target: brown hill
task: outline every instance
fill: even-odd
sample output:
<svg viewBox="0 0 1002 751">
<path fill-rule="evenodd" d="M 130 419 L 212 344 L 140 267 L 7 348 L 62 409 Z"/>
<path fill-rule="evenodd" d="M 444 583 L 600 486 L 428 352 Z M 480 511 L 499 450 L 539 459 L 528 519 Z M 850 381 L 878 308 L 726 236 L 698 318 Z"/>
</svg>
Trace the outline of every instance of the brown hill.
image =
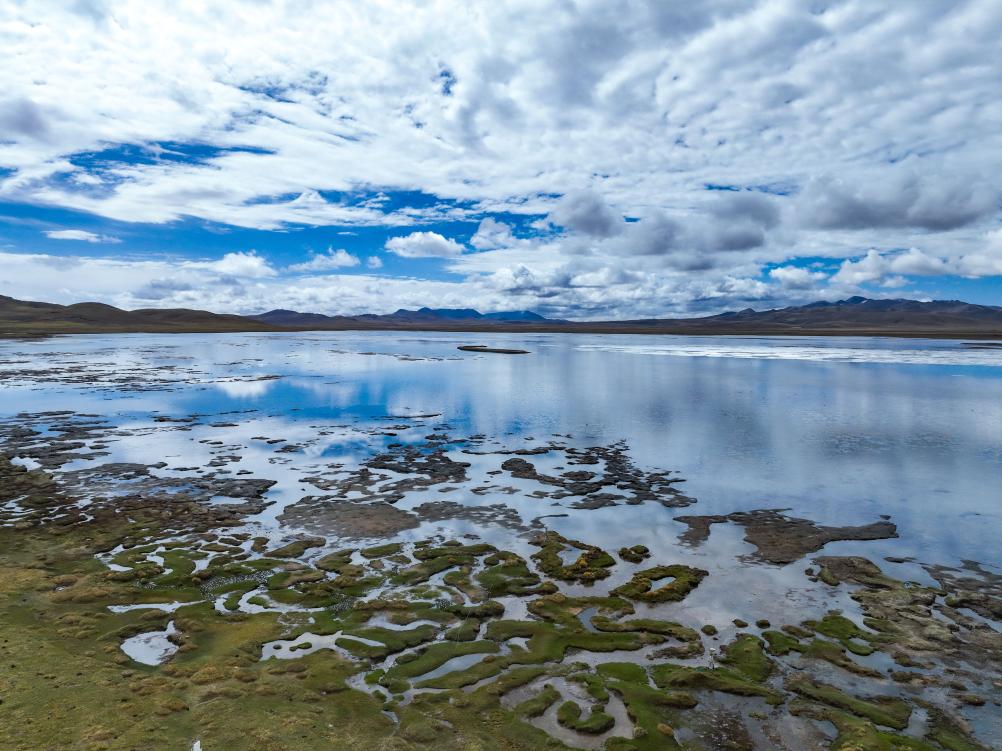
<svg viewBox="0 0 1002 751">
<path fill-rule="evenodd" d="M 698 318 L 584 322 L 546 319 L 528 311 L 484 315 L 472 309 L 422 309 L 418 311 L 401 310 L 389 315 L 326 316 L 322 314 L 280 310 L 247 317 L 184 309 L 146 309 L 127 311 L 99 303 L 81 303 L 67 306 L 18 300 L 0 295 L 0 337 L 65 333 L 293 331 L 318 330 L 385 330 L 491 332 L 631 333 L 635 334 L 873 336 L 990 339 L 1002 340 L 1002 307 L 978 305 L 957 301 L 876 300 L 859 297 L 765 311 L 745 310 Z"/>
<path fill-rule="evenodd" d="M 105 304 L 92 302 L 67 305 L 18 300 L 0 295 L 0 335 L 29 335 L 69 333 L 190 332 L 276 331 L 279 327 L 240 316 L 217 314 L 206 311 L 183 309 L 146 309 L 127 311 Z"/>
</svg>

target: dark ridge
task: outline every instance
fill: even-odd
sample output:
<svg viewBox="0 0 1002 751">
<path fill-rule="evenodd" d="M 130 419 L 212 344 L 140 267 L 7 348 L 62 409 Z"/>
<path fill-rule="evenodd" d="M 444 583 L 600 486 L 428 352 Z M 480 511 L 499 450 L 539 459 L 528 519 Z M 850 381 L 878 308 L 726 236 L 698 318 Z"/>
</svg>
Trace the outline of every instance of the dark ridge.
<svg viewBox="0 0 1002 751">
<path fill-rule="evenodd" d="M 925 302 L 903 299 L 870 299 L 858 296 L 834 302 L 819 302 L 773 310 L 756 311 L 750 308 L 704 317 L 581 322 L 546 318 L 529 310 L 482 314 L 473 309 L 439 309 L 399 310 L 392 314 L 328 315 L 279 309 L 253 316 L 222 315 L 204 311 L 181 309 L 150 309 L 127 311 L 99 303 L 81 303 L 67 306 L 26 301 L 0 296 L 0 335 L 13 336 L 40 334 L 106 332 L 197 332 L 327 330 L 404 330 L 427 331 L 611 333 L 702 335 L 802 335 L 923 337 L 1002 340 L 1002 307 L 973 304 L 955 300 Z"/>
</svg>

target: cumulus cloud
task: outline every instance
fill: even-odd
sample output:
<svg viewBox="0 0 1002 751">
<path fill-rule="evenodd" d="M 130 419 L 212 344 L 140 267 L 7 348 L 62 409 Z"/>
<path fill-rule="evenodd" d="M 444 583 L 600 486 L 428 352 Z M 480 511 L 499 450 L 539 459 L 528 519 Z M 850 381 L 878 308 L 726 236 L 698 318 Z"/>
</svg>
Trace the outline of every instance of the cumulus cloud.
<svg viewBox="0 0 1002 751">
<path fill-rule="evenodd" d="M 221 274 L 234 277 L 259 278 L 275 276 L 277 273 L 267 260 L 253 251 L 233 252 L 225 254 L 222 258 L 216 261 L 202 262 L 191 262 L 186 264 L 193 268 L 203 268 Z"/>
<path fill-rule="evenodd" d="M 98 234 L 83 230 L 69 229 L 65 230 L 48 230 L 43 233 L 50 239 L 74 241 L 81 241 L 91 243 L 120 243 L 119 239 L 112 236 Z"/>
<path fill-rule="evenodd" d="M 794 266 L 782 266 L 770 270 L 769 277 L 777 282 L 784 288 L 800 290 L 814 288 L 821 282 L 827 279 L 827 274 L 817 271 L 812 271 L 806 268 Z"/>
<path fill-rule="evenodd" d="M 874 176 L 866 182 L 853 183 L 827 176 L 810 181 L 799 202 L 799 210 L 805 223 L 825 229 L 917 228 L 932 231 L 952 230 L 972 223 L 998 209 L 1000 196 L 998 188 L 974 175 L 919 175 L 913 172 L 892 172 Z"/>
<path fill-rule="evenodd" d="M 600 195 L 593 191 L 586 190 L 569 193 L 563 197 L 550 213 L 547 220 L 552 224 L 595 237 L 606 238 L 621 233 L 624 224 L 623 218 L 607 205 Z"/>
<path fill-rule="evenodd" d="M 492 250 L 511 246 L 516 243 L 510 226 L 491 217 L 487 217 L 480 222 L 477 230 L 471 239 L 470 244 L 478 250 Z"/>
<path fill-rule="evenodd" d="M 1002 273 L 1002 252 L 993 252 L 991 241 L 977 252 L 944 259 L 916 248 L 903 251 L 880 252 L 872 248 L 862 257 L 846 259 L 832 278 L 834 282 L 854 285 L 877 282 L 887 285 L 898 284 L 896 277 L 954 275 L 970 277 L 988 276 Z"/>
<path fill-rule="evenodd" d="M 37 140 L 46 138 L 49 133 L 49 127 L 41 108 L 30 99 L 24 97 L 0 102 L 0 129 L 11 134 Z"/>
<path fill-rule="evenodd" d="M 174 297 L 180 293 L 185 293 L 195 290 L 195 286 L 191 282 L 168 278 L 157 278 L 150 281 L 133 292 L 132 296 L 139 301 L 149 300 L 159 302 Z"/>
<path fill-rule="evenodd" d="M 823 294 L 828 281 L 802 274 L 803 256 L 842 262 L 832 284 L 888 284 L 945 273 L 975 277 L 1002 273 L 1002 255 L 996 239 L 1002 190 L 1002 108 L 997 53 L 1002 17 L 990 1 L 887 4 L 876 13 L 868 0 L 804 3 L 781 0 L 708 0 L 699 4 L 601 2 L 467 5 L 443 2 L 414 8 L 312 3 L 291 14 L 286 3 L 214 2 L 212 14 L 188 0 L 103 0 L 99 3 L 7 3 L 0 10 L 6 56 L 0 79 L 0 201 L 83 211 L 125 222 L 161 224 L 186 219 L 261 230 L 393 228 L 385 249 L 404 259 L 440 257 L 464 287 L 426 287 L 466 302 L 472 292 L 495 295 L 496 307 L 529 307 L 542 300 L 553 311 L 637 315 L 681 309 L 708 310 L 789 293 Z M 264 254 L 244 252 L 186 262 L 153 273 L 140 262 L 113 267 L 128 282 L 125 298 L 141 290 L 171 304 L 192 300 L 229 306 L 259 289 L 310 308 Z M 327 252 L 291 272 L 312 291 L 323 286 L 310 275 L 368 279 L 361 264 Z M 84 279 L 43 277 L 52 295 L 105 288 Z M 391 271 L 413 275 L 428 267 L 397 259 Z M 202 283 L 215 297 L 199 298 Z"/>
<path fill-rule="evenodd" d="M 463 246 L 451 239 L 446 238 L 435 232 L 418 231 L 405 236 L 392 237 L 385 244 L 385 248 L 399 256 L 407 258 L 455 257 L 460 255 L 463 250 Z"/>
<path fill-rule="evenodd" d="M 367 259 L 366 264 L 367 268 L 375 270 L 379 269 L 383 267 L 383 263 L 381 259 L 377 256 L 371 256 Z"/>
<path fill-rule="evenodd" d="M 360 262 L 359 258 L 343 249 L 334 249 L 330 246 L 324 254 L 314 254 L 309 261 L 291 265 L 287 268 L 293 272 L 301 273 L 308 272 L 320 272 L 343 268 L 358 266 Z"/>
</svg>

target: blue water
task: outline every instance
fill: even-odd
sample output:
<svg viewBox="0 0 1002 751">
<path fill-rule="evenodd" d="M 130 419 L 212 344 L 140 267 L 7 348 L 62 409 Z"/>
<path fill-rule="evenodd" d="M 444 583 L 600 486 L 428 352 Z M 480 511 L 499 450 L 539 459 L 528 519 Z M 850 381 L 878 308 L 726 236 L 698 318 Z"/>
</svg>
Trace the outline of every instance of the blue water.
<svg viewBox="0 0 1002 751">
<path fill-rule="evenodd" d="M 201 462 L 207 435 L 241 447 L 247 467 L 280 481 L 273 494 L 287 504 L 305 492 L 294 473 L 299 465 L 365 457 L 393 440 L 417 440 L 441 424 L 455 437 L 481 433 L 514 448 L 568 434 L 571 446 L 604 445 L 623 440 L 640 467 L 677 471 L 697 504 L 683 511 L 651 505 L 566 513 L 551 525 L 599 543 L 651 540 L 668 544 L 682 528 L 671 516 L 778 507 L 825 524 L 869 523 L 886 514 L 899 526 L 899 540 L 832 544 L 829 551 L 916 557 L 926 563 L 954 563 L 967 558 L 1002 567 L 1002 350 L 951 341 L 877 339 L 728 337 L 722 338 L 570 335 L 495 335 L 333 332 L 287 334 L 73 336 L 30 342 L 0 340 L 0 415 L 63 409 L 97 414 L 146 433 L 113 440 L 114 458 L 154 463 L 164 456 Z M 354 430 L 398 422 L 406 415 L 439 414 L 416 422 L 417 428 L 394 439 Z M 274 448 L 251 439 L 261 434 L 310 442 L 306 449 L 270 463 Z M 197 430 L 154 430 L 153 415 L 182 416 L 206 414 Z M 469 342 L 522 347 L 529 355 L 469 354 L 455 348 Z M 240 424 L 216 435 L 204 424 L 217 419 Z M 521 502 L 503 496 L 489 502 Z M 713 530 L 724 544 L 729 533 Z"/>
</svg>

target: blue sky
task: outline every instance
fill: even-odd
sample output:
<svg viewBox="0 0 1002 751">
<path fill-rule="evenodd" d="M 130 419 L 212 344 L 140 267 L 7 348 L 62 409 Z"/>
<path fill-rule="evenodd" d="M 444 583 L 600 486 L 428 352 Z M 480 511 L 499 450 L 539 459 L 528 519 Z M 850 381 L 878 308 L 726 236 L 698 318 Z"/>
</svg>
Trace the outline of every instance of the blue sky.
<svg viewBox="0 0 1002 751">
<path fill-rule="evenodd" d="M 766 308 L 849 296 L 947 298 L 1002 305 L 1002 117 L 1001 8 L 988 0 L 898 4 L 857 0 L 676 3 L 559 2 L 305 7 L 263 0 L 250 13 L 241 3 L 83 1 L 12 3 L 0 10 L 0 37 L 8 62 L 0 73 L 0 295 L 63 302 L 99 300 L 125 307 L 195 307 L 245 313 L 281 307 L 330 313 L 384 312 L 422 305 L 534 310 L 568 318 L 616 318 L 700 314 L 745 307 Z"/>
</svg>

